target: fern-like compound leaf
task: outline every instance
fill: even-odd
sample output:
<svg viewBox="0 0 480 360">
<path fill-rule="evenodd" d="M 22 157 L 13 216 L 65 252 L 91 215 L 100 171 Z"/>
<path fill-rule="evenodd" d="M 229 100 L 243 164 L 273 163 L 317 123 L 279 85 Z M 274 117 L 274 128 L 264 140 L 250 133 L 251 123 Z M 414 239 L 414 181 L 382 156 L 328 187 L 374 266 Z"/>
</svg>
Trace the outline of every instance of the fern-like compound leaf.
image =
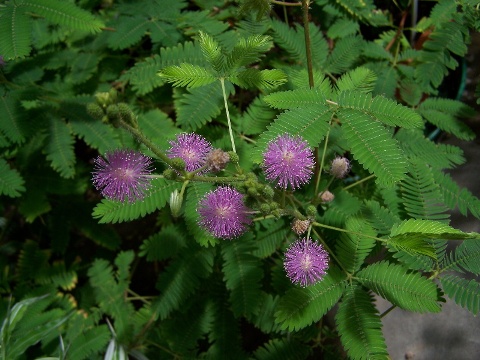
<svg viewBox="0 0 480 360">
<path fill-rule="evenodd" d="M 158 74 L 164 81 L 171 83 L 176 87 L 182 87 L 193 88 L 207 85 L 212 83 L 218 79 L 210 72 L 204 68 L 200 66 L 187 63 L 183 63 L 181 64 L 167 67 L 159 71 Z"/>
<path fill-rule="evenodd" d="M 276 69 L 268 70 L 260 70 L 251 68 L 231 75 L 227 79 L 239 86 L 244 88 L 273 89 L 287 82 L 287 78 L 284 72 L 280 70 Z"/>
<path fill-rule="evenodd" d="M 279 339 L 277 338 L 271 340 L 263 345 L 254 352 L 254 358 L 258 360 L 265 360 L 274 359 L 279 360 L 302 359 L 307 359 L 311 353 L 311 349 L 306 345 L 301 343 L 294 339 L 288 338 L 283 338 Z"/>
<path fill-rule="evenodd" d="M 217 73 L 220 73 L 224 65 L 224 56 L 221 48 L 217 41 L 214 40 L 213 37 L 202 31 L 199 33 L 200 37 L 199 43 L 203 54 L 207 61 Z"/>
<path fill-rule="evenodd" d="M 273 93 L 264 97 L 264 101 L 272 107 L 278 109 L 289 109 L 307 107 L 312 107 L 319 106 L 320 109 L 325 103 L 326 99 L 325 94 L 318 88 L 311 89 L 299 89 Z"/>
<path fill-rule="evenodd" d="M 11 1 L 0 8 L 0 35 L 0 46 L 2 55 L 6 60 L 24 57 L 29 55 L 31 47 L 31 30 L 32 26 L 31 21 L 25 13 L 25 9 L 17 5 L 16 2 Z"/>
<path fill-rule="evenodd" d="M 324 68 L 324 72 L 336 74 L 342 73 L 350 69 L 360 54 L 362 49 L 363 41 L 361 37 L 355 36 L 348 36 L 341 39 L 336 42 L 335 47 L 326 60 Z"/>
<path fill-rule="evenodd" d="M 402 199 L 405 209 L 410 217 L 418 219 L 445 221 L 449 218 L 449 214 L 446 213 L 447 207 L 439 201 L 442 198 L 439 187 L 434 180 L 431 168 L 422 161 L 411 160 L 409 164 L 409 172 L 407 176 L 400 184 Z"/>
<path fill-rule="evenodd" d="M 405 156 L 394 139 L 383 125 L 377 122 L 373 122 L 369 116 L 359 110 L 349 109 L 344 108 L 338 112 L 338 117 L 343 120 L 342 128 L 344 131 L 346 139 L 355 159 L 367 169 L 377 176 L 377 182 L 386 186 L 390 186 L 397 182 L 405 177 L 407 165 L 405 160 Z"/>
<path fill-rule="evenodd" d="M 0 195 L 5 195 L 11 197 L 17 197 L 21 195 L 21 192 L 25 192 L 24 180 L 17 170 L 11 168 L 6 161 L 2 158 L 0 158 Z"/>
<path fill-rule="evenodd" d="M 140 15 L 130 17 L 132 16 L 120 16 L 118 20 L 116 30 L 112 35 L 108 37 L 108 41 L 109 47 L 115 50 L 120 49 L 126 49 L 134 44 L 138 43 L 148 30 L 150 25 L 150 20 Z"/>
<path fill-rule="evenodd" d="M 466 240 L 456 248 L 454 252 L 450 253 L 441 264 L 442 272 L 444 271 L 453 270 L 459 272 L 470 272 L 476 275 L 480 275 L 480 242 L 478 238 L 475 240 Z"/>
<path fill-rule="evenodd" d="M 28 134 L 28 128 L 29 124 L 28 117 L 28 113 L 20 106 L 18 96 L 9 94 L 8 95 L 0 97 L 0 112 L 2 115 L 2 121 L 0 121 L 0 134 L 3 134 L 11 143 L 20 143 L 24 142 Z"/>
<path fill-rule="evenodd" d="M 350 217 L 346 220 L 345 227 L 348 232 L 342 234 L 336 244 L 336 251 L 337 257 L 344 269 L 350 273 L 353 273 L 360 269 L 365 259 L 369 254 L 375 245 L 376 242 L 374 238 L 376 234 L 374 230 L 364 219 L 357 217 Z"/>
<path fill-rule="evenodd" d="M 391 264 L 386 261 L 382 261 L 370 265 L 356 274 L 356 279 L 362 284 L 393 304 L 405 310 L 417 312 L 440 312 L 441 308 L 437 302 L 441 300 L 438 289 L 435 284 L 418 273 L 409 271 L 400 265 Z"/>
<path fill-rule="evenodd" d="M 47 158 L 51 163 L 52 168 L 58 172 L 63 178 L 70 178 L 74 176 L 75 170 L 74 166 L 75 164 L 75 156 L 73 147 L 74 143 L 74 139 L 71 133 L 71 129 L 63 120 L 53 117 L 50 119 L 49 134 L 47 141 L 46 150 Z"/>
<path fill-rule="evenodd" d="M 44 17 L 52 23 L 69 27 L 73 29 L 81 30 L 93 33 L 100 32 L 104 25 L 100 20 L 96 19 L 93 15 L 69 2 L 58 0 L 24 0 L 21 5 L 26 8 L 27 11 Z"/>
<path fill-rule="evenodd" d="M 267 131 L 261 134 L 260 139 L 258 140 L 252 156 L 254 162 L 261 162 L 264 150 L 266 149 L 268 142 L 280 135 L 287 133 L 295 136 L 299 135 L 308 142 L 310 146 L 315 147 L 324 138 L 328 131 L 329 127 L 329 122 L 332 115 L 329 108 L 322 105 L 311 107 L 298 108 L 287 111 L 279 115 L 275 121 L 269 126 Z"/>
<path fill-rule="evenodd" d="M 431 167 L 437 169 L 453 168 L 464 163 L 466 158 L 463 155 L 463 151 L 458 147 L 446 144 L 438 144 L 425 137 L 420 129 L 401 129 L 395 134 L 395 138 L 399 141 L 401 147 L 408 156 L 413 158 L 420 159 Z"/>
<path fill-rule="evenodd" d="M 436 170 L 433 174 L 436 182 L 439 186 L 445 205 L 452 209 L 458 208 L 458 209 L 465 217 L 469 212 L 478 219 L 480 219 L 480 199 L 473 195 L 471 192 L 464 188 L 460 188 L 456 182 L 452 179 L 450 175 Z"/>
<path fill-rule="evenodd" d="M 394 126 L 399 126 L 405 128 L 418 128 L 423 126 L 423 122 L 420 116 L 414 111 L 389 99 L 379 96 L 373 97 L 369 94 L 362 93 L 358 91 L 342 91 L 338 97 L 338 105 L 342 108 L 356 110 L 368 115 L 373 119 L 382 122 L 387 125 Z"/>
<path fill-rule="evenodd" d="M 248 317 L 255 312 L 258 306 L 258 300 L 261 296 L 261 280 L 263 276 L 262 264 L 259 258 L 251 254 L 255 249 L 255 242 L 251 236 L 243 236 L 240 241 L 223 242 L 222 247 L 222 257 L 224 261 L 223 267 L 224 279 L 227 288 L 230 292 L 230 301 L 232 305 L 232 311 L 236 317 L 243 316 Z"/>
<path fill-rule="evenodd" d="M 180 190 L 181 184 L 161 178 L 151 180 L 151 188 L 142 200 L 139 200 L 134 203 L 122 202 L 104 199 L 94 208 L 92 216 L 97 219 L 99 219 L 99 223 L 113 223 L 129 221 L 142 217 L 164 207 L 171 194 L 175 189 Z"/>
<path fill-rule="evenodd" d="M 346 291 L 335 316 L 335 320 L 342 344 L 347 352 L 350 359 L 360 360 L 361 359 L 384 359 L 388 357 L 388 353 L 385 341 L 382 332 L 382 323 L 378 311 L 375 306 L 373 297 L 359 286 L 349 286 Z"/>
<path fill-rule="evenodd" d="M 450 298 L 454 300 L 456 304 L 470 311 L 475 316 L 480 312 L 480 283 L 473 279 L 471 280 L 467 280 L 454 275 L 447 275 L 439 278 L 445 294 Z"/>
<path fill-rule="evenodd" d="M 239 42 L 235 46 L 232 51 L 225 59 L 225 64 L 224 71 L 228 73 L 234 70 L 251 64 L 260 60 L 261 56 L 272 47 L 273 44 L 270 36 L 260 35 L 252 35 L 246 38 L 241 38 Z"/>
<path fill-rule="evenodd" d="M 294 288 L 288 291 L 280 300 L 277 311 L 275 315 L 276 321 L 283 330 L 294 331 L 304 328 L 314 322 L 319 321 L 324 314 L 339 300 L 344 291 L 345 283 L 344 285 L 345 276 L 341 271 L 334 267 L 330 267 L 326 276 L 317 284 L 304 288 Z"/>
<path fill-rule="evenodd" d="M 177 309 L 197 290 L 200 285 L 200 280 L 210 275 L 213 269 L 214 255 L 214 251 L 212 248 L 206 249 L 199 246 L 191 245 L 186 251 L 182 253 L 182 256 L 171 262 L 164 272 L 163 271 L 156 286 L 161 293 L 152 305 L 152 310 L 159 314 L 161 320 L 166 319 L 173 311 Z"/>
<path fill-rule="evenodd" d="M 76 360 L 81 360 L 90 358 L 93 355 L 105 349 L 110 338 L 111 334 L 109 330 L 107 325 L 99 325 L 90 329 L 85 329 L 69 344 L 67 353 L 69 359 Z"/>
<path fill-rule="evenodd" d="M 165 260 L 175 255 L 183 248 L 187 246 L 187 241 L 184 235 L 176 226 L 170 225 L 163 228 L 157 233 L 144 240 L 140 248 L 139 256 L 144 256 L 147 261 L 160 261 Z"/>
<path fill-rule="evenodd" d="M 466 233 L 456 229 L 443 222 L 428 220 L 407 219 L 393 226 L 390 234 L 390 238 L 395 238 L 399 241 L 403 238 L 415 237 L 427 239 L 455 239 L 459 240 L 464 239 L 474 239 L 478 238 L 478 233 Z"/>
<path fill-rule="evenodd" d="M 368 69 L 364 67 L 359 67 L 355 69 L 348 72 L 341 76 L 338 80 L 335 85 L 339 92 L 354 90 L 364 93 L 370 93 L 374 88 L 377 77 L 373 71 Z"/>
</svg>

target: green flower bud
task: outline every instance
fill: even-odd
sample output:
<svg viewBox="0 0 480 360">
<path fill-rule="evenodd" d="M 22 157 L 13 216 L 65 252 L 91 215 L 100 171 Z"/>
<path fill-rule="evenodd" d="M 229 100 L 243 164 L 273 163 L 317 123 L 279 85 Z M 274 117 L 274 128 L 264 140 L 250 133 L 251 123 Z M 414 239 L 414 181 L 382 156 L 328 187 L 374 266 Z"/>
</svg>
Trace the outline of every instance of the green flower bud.
<svg viewBox="0 0 480 360">
<path fill-rule="evenodd" d="M 170 180 L 175 180 L 178 176 L 177 172 L 170 168 L 163 170 L 163 175 L 165 179 Z"/>
<path fill-rule="evenodd" d="M 307 216 L 314 218 L 317 214 L 317 210 L 315 206 L 314 205 L 310 205 L 306 208 L 306 212 Z"/>
<path fill-rule="evenodd" d="M 235 164 L 239 162 L 239 157 L 235 152 L 231 151 L 230 151 L 228 153 L 230 161 Z"/>
<path fill-rule="evenodd" d="M 263 185 L 261 189 L 260 190 L 261 194 L 265 196 L 266 198 L 271 199 L 273 198 L 274 194 L 274 189 L 268 185 Z"/>
<path fill-rule="evenodd" d="M 93 118 L 97 120 L 101 120 L 105 114 L 101 107 L 98 104 L 94 103 L 88 103 L 86 109 L 87 107 L 87 113 Z"/>
<path fill-rule="evenodd" d="M 256 188 L 254 187 L 249 187 L 247 190 L 248 195 L 253 196 L 258 196 L 258 192 Z"/>
<path fill-rule="evenodd" d="M 138 124 L 136 116 L 134 114 L 127 103 L 118 103 L 117 105 L 119 112 L 119 114 L 124 121 L 130 125 L 135 128 L 138 128 Z"/>
<path fill-rule="evenodd" d="M 271 202 L 270 201 L 269 206 L 271 210 L 275 210 L 279 208 L 279 204 L 276 202 Z"/>
<path fill-rule="evenodd" d="M 96 93 L 95 96 L 97 104 L 103 108 L 105 108 L 109 105 L 111 104 L 109 93 L 105 92 L 98 92 L 100 93 Z"/>
<path fill-rule="evenodd" d="M 117 120 L 120 113 L 118 108 L 117 105 L 109 105 L 106 110 L 107 117 L 112 121 Z"/>
<path fill-rule="evenodd" d="M 265 203 L 262 203 L 260 206 L 260 210 L 263 214 L 267 214 L 270 213 L 270 208 L 269 204 Z"/>
<path fill-rule="evenodd" d="M 180 158 L 173 158 L 171 162 L 171 166 L 175 169 L 181 171 L 185 170 L 185 167 L 186 165 L 184 160 Z"/>
<path fill-rule="evenodd" d="M 176 218 L 180 216 L 183 200 L 183 195 L 182 197 L 177 189 L 170 194 L 170 197 L 169 202 L 172 215 L 172 216 Z"/>
</svg>

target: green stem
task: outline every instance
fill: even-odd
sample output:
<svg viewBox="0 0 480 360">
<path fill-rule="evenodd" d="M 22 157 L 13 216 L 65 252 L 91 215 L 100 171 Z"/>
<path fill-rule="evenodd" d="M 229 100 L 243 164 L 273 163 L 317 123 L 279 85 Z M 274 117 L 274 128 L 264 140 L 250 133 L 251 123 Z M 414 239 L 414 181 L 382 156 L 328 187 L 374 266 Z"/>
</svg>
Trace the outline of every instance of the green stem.
<svg viewBox="0 0 480 360">
<path fill-rule="evenodd" d="M 373 236 L 367 235 L 366 234 L 348 230 L 331 226 L 324 224 L 319 223 L 317 222 L 313 222 L 312 225 L 315 226 L 329 229 L 341 232 L 347 233 L 364 237 L 374 239 L 381 242 L 387 242 L 387 239 L 384 239 Z"/>
<path fill-rule="evenodd" d="M 230 138 L 233 152 L 236 153 L 236 149 L 234 141 L 233 133 L 231 123 L 228 105 L 227 100 L 226 92 L 225 87 L 224 78 L 220 78 L 225 107 L 228 125 Z"/>
<path fill-rule="evenodd" d="M 346 274 L 349 274 L 349 272 L 344 268 L 342 264 L 335 255 L 334 253 L 325 242 L 321 237 L 316 230 L 311 227 L 310 227 L 313 232 L 318 239 L 322 244 L 329 254 L 336 262 Z M 312 225 L 316 224 L 317 223 L 313 223 Z"/>
<path fill-rule="evenodd" d="M 217 183 L 225 183 L 238 182 L 245 181 L 245 177 L 244 176 L 236 177 L 220 177 L 200 176 L 194 176 L 192 177 L 187 180 L 196 181 L 210 182 Z"/>
<path fill-rule="evenodd" d="M 157 156 L 163 161 L 167 164 L 171 166 L 172 160 L 165 155 L 160 149 L 147 138 L 137 129 L 131 126 L 122 120 L 115 121 L 115 124 L 123 128 L 131 133 L 135 138 L 146 146 Z"/>
<path fill-rule="evenodd" d="M 343 190 L 347 190 L 352 188 L 353 187 L 358 185 L 375 177 L 376 176 L 372 174 L 358 181 L 343 188 Z"/>
<path fill-rule="evenodd" d="M 303 22 L 305 39 L 305 43 L 307 63 L 308 75 L 309 79 L 309 83 L 310 89 L 314 87 L 313 67 L 312 60 L 311 47 L 309 27 L 309 10 L 310 0 L 302 0 L 303 10 Z"/>
<path fill-rule="evenodd" d="M 302 6 L 302 3 L 300 2 L 292 3 L 283 1 L 271 0 L 269 1 L 273 4 L 274 4 L 286 6 Z"/>
<path fill-rule="evenodd" d="M 326 135 L 325 140 L 323 152 L 318 174 L 317 176 L 317 180 L 315 186 L 315 190 L 314 194 L 315 196 L 318 194 L 318 190 L 321 179 L 322 174 L 324 165 L 325 158 L 327 150 L 328 140 L 329 142 L 329 136 L 331 125 L 331 120 L 329 124 L 329 129 Z"/>
</svg>

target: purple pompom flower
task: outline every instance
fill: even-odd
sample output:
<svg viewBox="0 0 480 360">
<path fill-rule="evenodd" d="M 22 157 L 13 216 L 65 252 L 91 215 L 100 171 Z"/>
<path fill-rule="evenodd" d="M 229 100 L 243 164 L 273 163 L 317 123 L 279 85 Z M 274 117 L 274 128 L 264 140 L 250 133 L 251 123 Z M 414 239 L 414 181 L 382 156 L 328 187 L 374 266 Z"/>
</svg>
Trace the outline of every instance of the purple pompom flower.
<svg viewBox="0 0 480 360">
<path fill-rule="evenodd" d="M 249 210 L 243 202 L 243 195 L 236 190 L 228 186 L 221 186 L 206 194 L 204 198 L 200 201 L 198 211 L 200 215 L 199 224 L 216 237 L 227 239 L 231 239 L 240 236 L 247 230 L 247 226 L 252 222 L 248 214 Z"/>
<path fill-rule="evenodd" d="M 289 246 L 285 253 L 284 266 L 287 275 L 294 284 L 298 284 L 304 287 L 314 284 L 322 280 L 325 275 L 328 268 L 329 260 L 328 254 L 321 245 L 309 238 L 303 238 L 297 240 Z"/>
<path fill-rule="evenodd" d="M 150 175 L 153 170 L 152 166 L 152 159 L 144 154 L 131 150 L 115 150 L 105 154 L 105 158 L 99 156 L 94 160 L 95 166 L 92 179 L 94 186 L 107 198 L 114 200 L 123 201 L 127 199 L 130 203 L 143 198 L 145 192 L 150 186 Z"/>
<path fill-rule="evenodd" d="M 185 161 L 186 171 L 194 171 L 202 167 L 206 164 L 206 158 L 208 153 L 213 150 L 211 143 L 207 141 L 204 137 L 194 133 L 183 133 L 178 135 L 176 140 L 169 142 L 171 146 L 167 151 L 167 156 L 172 159 L 175 158 L 180 158 Z M 204 170 L 200 173 L 206 172 Z"/>
<path fill-rule="evenodd" d="M 277 186 L 286 189 L 289 184 L 294 189 L 308 182 L 313 174 L 312 169 L 315 163 L 313 153 L 308 146 L 308 143 L 299 136 L 294 137 L 288 134 L 283 134 L 270 141 L 263 156 L 263 162 L 262 166 L 268 180 L 277 183 Z"/>
</svg>

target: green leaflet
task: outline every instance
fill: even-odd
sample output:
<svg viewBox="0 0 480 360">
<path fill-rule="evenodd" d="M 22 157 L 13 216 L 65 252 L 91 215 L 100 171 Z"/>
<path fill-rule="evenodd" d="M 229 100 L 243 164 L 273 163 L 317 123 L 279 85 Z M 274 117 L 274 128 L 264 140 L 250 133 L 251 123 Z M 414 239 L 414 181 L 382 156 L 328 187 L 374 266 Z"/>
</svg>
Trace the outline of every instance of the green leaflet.
<svg viewBox="0 0 480 360">
<path fill-rule="evenodd" d="M 356 272 L 362 266 L 365 259 L 369 254 L 375 245 L 376 241 L 373 237 L 375 237 L 376 233 L 372 227 L 362 218 L 358 217 L 348 217 L 345 224 L 345 229 L 353 233 L 342 233 L 336 243 L 336 255 L 343 268 L 350 273 Z"/>
<path fill-rule="evenodd" d="M 192 88 L 204 86 L 209 84 L 217 80 L 215 76 L 201 66 L 185 63 L 178 65 L 170 66 L 162 69 L 158 74 L 164 81 L 172 83 L 173 86 L 178 87 L 183 87 Z"/>
<path fill-rule="evenodd" d="M 369 116 L 374 120 L 376 120 L 390 126 L 399 126 L 405 128 L 418 128 L 423 126 L 423 122 L 420 116 L 414 111 L 404 106 L 399 104 L 395 101 L 380 96 L 372 97 L 370 94 L 362 93 L 358 91 L 341 91 L 338 96 L 338 105 L 343 109 L 349 109 L 361 112 Z"/>
<path fill-rule="evenodd" d="M 266 343 L 261 347 L 256 350 L 254 354 L 255 359 L 260 360 L 267 360 L 274 359 L 279 360 L 302 359 L 306 359 L 312 352 L 311 348 L 304 344 L 302 344 L 294 339 L 284 338 L 279 339 L 273 339 Z"/>
<path fill-rule="evenodd" d="M 227 288 L 230 292 L 230 299 L 232 306 L 232 311 L 236 317 L 243 316 L 247 317 L 257 311 L 258 304 L 258 300 L 261 296 L 261 281 L 263 277 L 262 264 L 259 258 L 251 254 L 255 249 L 255 243 L 252 237 L 247 235 L 242 237 L 238 241 L 224 242 L 222 245 L 222 249 L 224 280 Z"/>
<path fill-rule="evenodd" d="M 173 191 L 181 188 L 181 184 L 172 181 L 168 181 L 162 178 L 152 179 L 151 186 L 151 190 L 146 194 L 144 199 L 138 201 L 132 204 L 104 199 L 94 208 L 92 216 L 97 219 L 99 219 L 99 223 L 113 223 L 129 221 L 146 215 L 164 207 Z"/>
<path fill-rule="evenodd" d="M 21 195 L 20 193 L 25 191 L 25 182 L 21 175 L 14 169 L 10 168 L 7 162 L 2 158 L 0 158 L 0 195 L 6 195 L 12 197 L 17 197 Z"/>
<path fill-rule="evenodd" d="M 335 321 L 340 334 L 341 341 L 348 354 L 350 359 L 384 359 L 388 357 L 387 347 L 382 332 L 382 323 L 378 311 L 375 306 L 373 296 L 358 286 L 349 286 L 346 291 L 335 316 Z"/>
<path fill-rule="evenodd" d="M 386 261 L 382 261 L 370 265 L 357 273 L 355 277 L 360 283 L 373 291 L 393 304 L 405 310 L 420 312 L 439 312 L 442 310 L 437 302 L 442 300 L 439 296 L 438 289 L 435 284 L 418 273 L 410 272 L 400 265 L 391 264 Z"/>
<path fill-rule="evenodd" d="M 407 166 L 404 155 L 397 143 L 383 125 L 372 121 L 370 117 L 361 111 L 352 109 L 345 108 L 338 111 L 338 117 L 343 121 L 342 126 L 349 146 L 356 160 L 362 164 L 367 169 L 377 176 L 376 180 L 379 184 L 390 186 L 404 178 Z"/>
<path fill-rule="evenodd" d="M 480 283 L 473 279 L 469 280 L 458 277 L 454 275 L 447 275 L 440 278 L 441 284 L 446 295 L 450 298 L 454 300 L 456 304 L 469 310 L 473 315 L 477 315 L 480 310 Z"/>
<path fill-rule="evenodd" d="M 294 331 L 304 328 L 314 322 L 319 321 L 324 314 L 337 302 L 342 295 L 344 290 L 344 286 L 345 274 L 342 274 L 336 267 L 330 267 L 326 275 L 323 280 L 316 284 L 305 288 L 295 288 L 288 290 L 286 294 L 280 299 L 277 312 L 275 314 L 276 322 L 280 324 L 281 329 L 285 330 Z"/>
<path fill-rule="evenodd" d="M 476 239 L 464 240 L 457 248 L 446 257 L 443 260 L 441 264 L 442 272 L 452 270 L 457 271 L 462 273 L 466 272 L 470 272 L 476 275 L 480 275 L 480 242 L 478 238 Z"/>
<path fill-rule="evenodd" d="M 75 173 L 75 169 L 74 167 L 76 158 L 73 150 L 74 140 L 69 127 L 64 121 L 55 117 L 50 118 L 49 131 L 49 135 L 47 138 L 46 150 L 47 158 L 51 163 L 52 168 L 58 172 L 62 177 L 67 178 L 73 177 Z"/>
</svg>

